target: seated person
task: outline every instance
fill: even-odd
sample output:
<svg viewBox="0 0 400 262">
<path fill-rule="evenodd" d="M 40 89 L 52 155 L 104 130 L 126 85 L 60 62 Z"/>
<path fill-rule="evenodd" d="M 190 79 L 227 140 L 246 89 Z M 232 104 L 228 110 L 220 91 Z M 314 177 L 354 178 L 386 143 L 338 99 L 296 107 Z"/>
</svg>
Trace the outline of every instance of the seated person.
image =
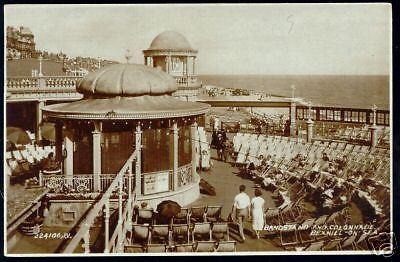
<svg viewBox="0 0 400 262">
<path fill-rule="evenodd" d="M 323 161 L 330 161 L 329 157 L 328 157 L 326 152 L 324 152 L 322 158 Z"/>
<path fill-rule="evenodd" d="M 335 174 L 336 176 L 336 170 L 332 162 L 329 162 L 328 166 L 325 166 L 323 169 L 323 171 L 327 172 L 331 174 Z"/>
<path fill-rule="evenodd" d="M 347 164 L 347 156 L 343 156 L 341 159 L 338 159 L 335 161 L 338 165 L 338 170 L 344 170 L 344 169 Z"/>
<path fill-rule="evenodd" d="M 48 154 L 48 157 L 42 160 L 42 165 L 41 165 L 43 170 L 48 171 L 55 171 L 60 169 L 60 163 L 57 161 L 56 160 L 53 152 L 52 152 Z"/>
</svg>

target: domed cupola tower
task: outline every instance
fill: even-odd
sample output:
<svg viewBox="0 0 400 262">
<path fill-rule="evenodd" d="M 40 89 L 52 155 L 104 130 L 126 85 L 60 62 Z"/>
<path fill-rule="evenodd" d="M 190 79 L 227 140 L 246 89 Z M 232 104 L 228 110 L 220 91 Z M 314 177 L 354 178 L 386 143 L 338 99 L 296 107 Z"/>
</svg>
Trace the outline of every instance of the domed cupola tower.
<svg viewBox="0 0 400 262">
<path fill-rule="evenodd" d="M 152 67 L 160 68 L 161 69 L 175 78 L 178 88 L 178 89 L 173 95 L 185 101 L 195 101 L 197 98 L 198 90 L 201 86 L 197 79 L 196 70 L 196 64 L 197 50 L 193 49 L 185 37 L 180 33 L 173 31 L 165 31 L 154 38 L 148 49 L 143 51 L 144 57 L 145 65 Z"/>
</svg>

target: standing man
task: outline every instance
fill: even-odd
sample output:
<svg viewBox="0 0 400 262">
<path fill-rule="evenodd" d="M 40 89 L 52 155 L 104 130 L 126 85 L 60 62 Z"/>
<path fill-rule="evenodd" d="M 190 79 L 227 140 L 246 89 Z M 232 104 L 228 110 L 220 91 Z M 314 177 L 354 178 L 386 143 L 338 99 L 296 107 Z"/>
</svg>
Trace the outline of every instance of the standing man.
<svg viewBox="0 0 400 262">
<path fill-rule="evenodd" d="M 236 220 L 239 228 L 239 232 L 241 237 L 244 242 L 245 238 L 245 237 L 243 229 L 243 223 L 245 219 L 249 216 L 250 212 L 250 200 L 249 196 L 245 193 L 245 189 L 246 189 L 245 185 L 240 185 L 239 188 L 240 193 L 235 196 L 233 205 L 232 210 L 232 214 L 236 214 Z"/>
<path fill-rule="evenodd" d="M 226 161 L 225 150 L 225 146 L 226 148 L 225 142 L 224 142 L 222 134 L 219 133 L 218 136 L 217 140 L 216 147 L 218 158 L 218 160 L 222 161 Z"/>
</svg>

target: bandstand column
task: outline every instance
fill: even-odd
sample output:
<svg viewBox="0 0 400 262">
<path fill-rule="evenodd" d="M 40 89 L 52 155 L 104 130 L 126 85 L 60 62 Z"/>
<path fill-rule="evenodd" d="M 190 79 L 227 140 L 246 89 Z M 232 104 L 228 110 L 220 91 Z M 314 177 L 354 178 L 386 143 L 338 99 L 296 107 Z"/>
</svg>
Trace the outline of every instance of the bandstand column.
<svg viewBox="0 0 400 262">
<path fill-rule="evenodd" d="M 290 107 L 290 135 L 291 137 L 295 137 L 296 135 L 296 104 L 295 102 L 291 102 Z"/>
<path fill-rule="evenodd" d="M 142 188 L 141 169 L 141 147 L 142 133 L 140 123 L 138 123 L 136 127 L 135 136 L 135 146 L 137 154 L 136 157 L 135 177 L 135 191 L 137 196 L 141 196 L 142 194 Z"/>
<path fill-rule="evenodd" d="M 197 161 L 196 154 L 196 143 L 195 139 L 198 125 L 197 122 L 194 122 L 191 126 L 191 139 L 192 157 L 192 170 L 193 174 L 196 172 L 197 168 L 197 164 L 199 164 L 195 161 Z"/>
<path fill-rule="evenodd" d="M 196 73 L 195 69 L 196 69 L 195 65 L 196 57 L 192 57 L 193 61 L 193 68 L 192 75 L 195 75 Z"/>
<path fill-rule="evenodd" d="M 179 138 L 177 122 L 174 122 L 173 125 L 172 129 L 173 137 L 173 189 L 171 190 L 176 190 L 178 186 L 178 144 Z"/>
<path fill-rule="evenodd" d="M 169 65 L 168 69 L 168 73 L 171 73 L 172 69 L 172 57 L 170 56 L 168 56 L 168 65 Z"/>
<path fill-rule="evenodd" d="M 68 176 L 72 176 L 73 174 L 73 158 L 74 150 L 73 152 L 74 144 L 72 140 L 69 136 L 65 136 L 65 145 L 66 155 L 64 161 L 64 174 Z"/>
<path fill-rule="evenodd" d="M 41 129 L 41 124 L 43 117 L 42 108 L 43 108 L 45 104 L 44 101 L 40 100 L 39 100 L 36 105 L 36 121 L 35 132 L 35 136 L 36 142 L 42 140 Z"/>
<path fill-rule="evenodd" d="M 101 190 L 100 185 L 101 165 L 101 141 L 102 123 L 100 122 L 95 122 L 94 124 L 95 128 L 93 132 L 92 131 L 93 141 L 93 175 L 94 181 L 93 179 L 94 186 L 94 190 L 98 192 L 99 191 Z"/>
<path fill-rule="evenodd" d="M 186 76 L 188 75 L 187 70 L 188 66 L 187 68 L 188 63 L 188 59 L 186 56 L 183 62 L 183 75 Z"/>
<path fill-rule="evenodd" d="M 58 121 L 55 125 L 55 139 L 56 147 L 55 156 L 57 161 L 61 161 L 62 159 L 62 151 L 63 137 L 62 132 L 63 124 L 59 122 Z"/>
</svg>

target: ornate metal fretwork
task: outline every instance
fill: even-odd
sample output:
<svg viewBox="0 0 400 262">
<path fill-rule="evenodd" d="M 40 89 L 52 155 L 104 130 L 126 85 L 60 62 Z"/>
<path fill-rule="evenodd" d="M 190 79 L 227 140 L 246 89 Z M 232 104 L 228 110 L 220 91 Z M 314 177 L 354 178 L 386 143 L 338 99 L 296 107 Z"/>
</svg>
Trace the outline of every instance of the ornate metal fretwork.
<svg viewBox="0 0 400 262">
<path fill-rule="evenodd" d="M 178 187 L 182 187 L 193 183 L 194 179 L 192 168 L 192 165 L 190 164 L 187 165 L 179 167 L 177 171 L 178 181 Z"/>
</svg>

